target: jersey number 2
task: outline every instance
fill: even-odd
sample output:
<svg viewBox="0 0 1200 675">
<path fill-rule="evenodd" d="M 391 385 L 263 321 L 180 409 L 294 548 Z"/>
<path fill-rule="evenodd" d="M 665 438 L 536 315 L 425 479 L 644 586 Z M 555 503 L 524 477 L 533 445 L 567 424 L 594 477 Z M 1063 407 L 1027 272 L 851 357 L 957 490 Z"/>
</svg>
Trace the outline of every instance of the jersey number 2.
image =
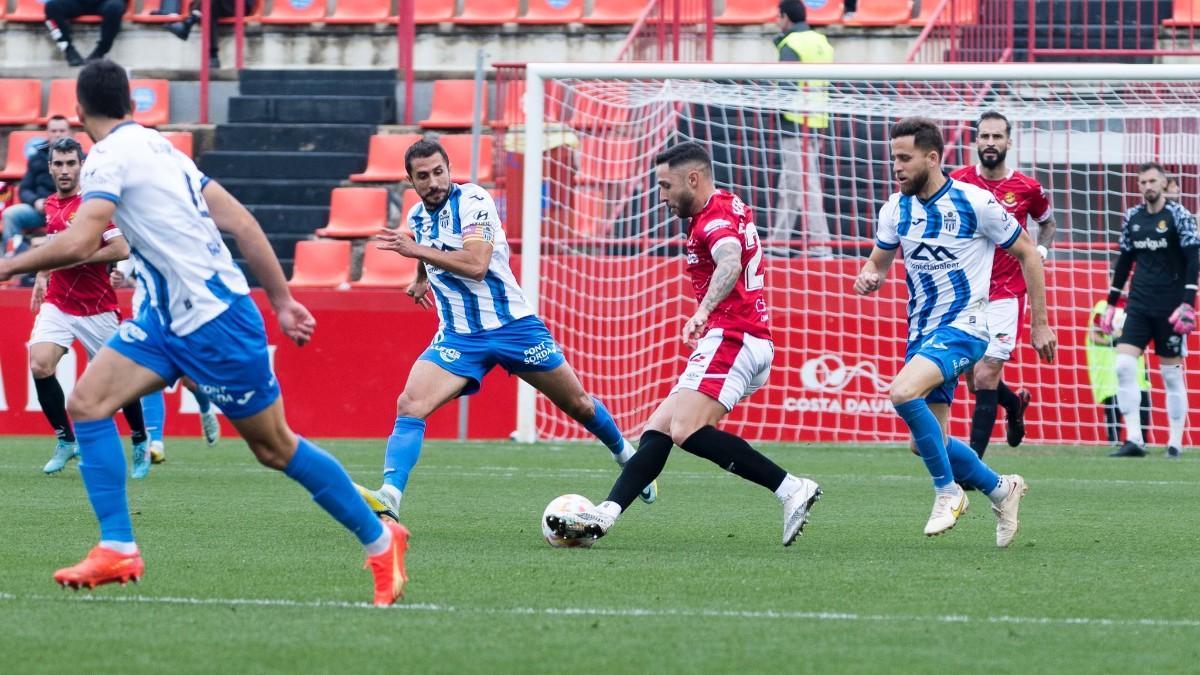
<svg viewBox="0 0 1200 675">
<path fill-rule="evenodd" d="M 761 271 L 763 252 L 759 240 L 756 226 L 752 223 L 744 223 L 743 230 L 747 249 L 753 249 L 754 253 L 744 270 L 744 282 L 746 290 L 758 290 L 764 287 L 764 276 Z"/>
</svg>

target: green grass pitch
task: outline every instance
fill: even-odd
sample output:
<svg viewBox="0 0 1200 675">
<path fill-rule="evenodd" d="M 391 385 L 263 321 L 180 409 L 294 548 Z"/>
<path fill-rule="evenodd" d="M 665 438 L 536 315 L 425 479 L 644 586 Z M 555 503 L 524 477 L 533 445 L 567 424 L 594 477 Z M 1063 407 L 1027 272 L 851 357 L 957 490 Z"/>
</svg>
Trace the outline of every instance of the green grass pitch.
<svg viewBox="0 0 1200 675">
<path fill-rule="evenodd" d="M 428 444 L 411 481 L 402 516 L 412 531 L 407 598 L 395 609 L 368 608 L 371 582 L 359 546 L 288 479 L 256 465 L 240 439 L 225 439 L 214 449 L 192 439 L 168 439 L 168 461 L 129 488 L 134 522 L 148 570 L 141 584 L 74 593 L 51 582 L 53 569 L 78 561 L 98 534 L 74 463 L 57 477 L 40 475 L 52 439 L 7 438 L 0 464 L 0 651 L 4 672 L 378 672 L 427 673 L 587 672 L 1062 673 L 1194 672 L 1200 662 L 1200 576 L 1197 572 L 1200 460 L 1108 460 L 1101 449 L 993 447 L 989 460 L 1002 472 L 1022 472 L 1032 486 L 1022 509 L 1022 531 L 1009 551 L 994 547 L 994 521 L 987 499 L 973 492 L 971 510 L 951 533 L 930 540 L 921 535 L 933 498 L 921 461 L 896 446 L 764 446 L 787 469 L 817 478 L 826 492 L 804 534 L 791 549 L 780 547 L 781 509 L 773 496 L 677 449 L 660 479 L 660 503 L 636 506 L 591 550 L 553 550 L 541 540 L 538 517 L 552 497 L 573 491 L 601 500 L 617 469 L 599 445 Z M 377 486 L 383 441 L 326 442 L 358 481 Z"/>
</svg>

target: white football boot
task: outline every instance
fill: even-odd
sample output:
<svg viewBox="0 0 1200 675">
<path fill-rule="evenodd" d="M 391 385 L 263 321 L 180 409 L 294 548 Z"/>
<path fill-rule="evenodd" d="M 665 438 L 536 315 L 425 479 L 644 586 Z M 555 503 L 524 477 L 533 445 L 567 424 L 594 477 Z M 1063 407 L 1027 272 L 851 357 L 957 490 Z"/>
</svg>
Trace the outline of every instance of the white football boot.
<svg viewBox="0 0 1200 675">
<path fill-rule="evenodd" d="M 355 483 L 355 488 L 363 499 L 376 515 L 377 517 L 399 523 L 398 514 L 403 493 L 393 486 L 385 484 L 378 490 L 370 490 L 361 485 Z"/>
<path fill-rule="evenodd" d="M 208 412 L 200 414 L 203 435 L 208 446 L 213 446 L 220 440 L 220 424 L 216 412 L 211 409 Z"/>
<path fill-rule="evenodd" d="M 552 514 L 546 517 L 546 525 L 559 536 L 568 539 L 575 539 L 588 538 L 597 539 L 604 536 L 615 522 L 616 518 L 596 509 L 591 509 L 578 513 L 570 513 Z"/>
<path fill-rule="evenodd" d="M 924 529 L 924 535 L 929 536 L 936 536 L 953 528 L 960 517 L 968 511 L 969 501 L 965 492 L 959 485 L 953 484 L 954 492 L 945 494 L 937 493 L 931 515 Z"/>
<path fill-rule="evenodd" d="M 996 543 L 998 547 L 1009 547 L 1019 529 L 1018 513 L 1021 501 L 1028 490 L 1028 485 L 1022 476 L 1015 474 L 1002 476 L 1009 487 L 1009 493 L 998 503 L 992 503 L 992 509 L 997 518 L 996 537 Z"/>
<path fill-rule="evenodd" d="M 816 482 L 806 478 L 799 478 L 801 486 L 786 499 L 783 504 L 784 522 L 782 540 L 783 547 L 790 546 L 801 533 L 807 521 L 810 510 L 822 495 L 822 490 Z"/>
</svg>

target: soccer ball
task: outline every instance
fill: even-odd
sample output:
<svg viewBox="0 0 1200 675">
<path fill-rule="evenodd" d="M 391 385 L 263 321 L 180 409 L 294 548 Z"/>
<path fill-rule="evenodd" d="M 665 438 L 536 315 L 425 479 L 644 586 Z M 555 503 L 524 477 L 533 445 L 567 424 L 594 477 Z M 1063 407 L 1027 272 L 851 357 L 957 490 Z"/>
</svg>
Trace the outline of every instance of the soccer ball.
<svg viewBox="0 0 1200 675">
<path fill-rule="evenodd" d="M 590 537 L 574 539 L 568 539 L 561 537 L 548 527 L 546 521 L 547 517 L 554 514 L 577 513 L 583 512 L 594 508 L 593 503 L 585 497 L 575 494 L 567 494 L 558 497 L 551 501 L 544 511 L 541 518 L 541 531 L 547 543 L 556 548 L 579 547 L 589 547 L 596 541 Z"/>
</svg>

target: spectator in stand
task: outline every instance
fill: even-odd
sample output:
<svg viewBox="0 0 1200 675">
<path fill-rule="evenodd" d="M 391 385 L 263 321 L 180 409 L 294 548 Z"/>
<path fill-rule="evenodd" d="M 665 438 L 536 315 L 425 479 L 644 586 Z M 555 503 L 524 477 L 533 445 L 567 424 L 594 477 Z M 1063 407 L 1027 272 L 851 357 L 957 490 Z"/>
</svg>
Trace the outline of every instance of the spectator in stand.
<svg viewBox="0 0 1200 675">
<path fill-rule="evenodd" d="M 18 194 L 19 202 L 3 210 L 3 232 L 0 250 L 7 255 L 23 250 L 28 245 L 27 236 L 45 227 L 45 215 L 44 206 L 47 198 L 56 192 L 56 183 L 49 170 L 49 148 L 56 140 L 70 136 L 70 125 L 66 117 L 56 114 L 48 120 L 46 127 L 47 138 L 38 145 L 35 152 L 28 160 L 26 172 L 19 185 Z"/>
<path fill-rule="evenodd" d="M 210 47 L 209 60 L 210 68 L 220 69 L 218 31 L 219 19 L 234 17 L 236 13 L 237 0 L 212 0 L 211 6 L 215 11 L 215 17 L 210 23 Z M 201 21 L 202 15 L 198 1 L 194 2 L 190 12 L 184 21 L 166 24 L 164 28 L 182 40 L 187 40 L 193 27 Z M 180 13 L 181 4 L 179 0 L 167 0 L 163 4 L 164 9 L 157 12 L 163 14 Z M 244 15 L 249 16 L 256 10 L 258 0 L 243 0 Z"/>
<path fill-rule="evenodd" d="M 1102 299 L 1092 308 L 1086 333 L 1085 348 L 1088 371 L 1094 402 L 1102 408 L 1105 422 L 1106 438 L 1111 445 L 1120 447 L 1121 441 L 1119 430 L 1123 420 L 1117 400 L 1117 380 L 1115 366 L 1116 355 L 1115 344 L 1120 335 L 1121 328 L 1116 326 L 1112 335 L 1106 334 L 1098 326 L 1107 309 L 1107 301 Z M 1137 379 L 1141 397 L 1139 409 L 1139 414 L 1145 442 L 1149 443 L 1151 404 L 1149 392 L 1150 385 L 1145 366 L 1144 354 L 1137 362 Z M 1123 324 L 1123 308 L 1120 314 L 1121 320 L 1113 322 Z"/>
<path fill-rule="evenodd" d="M 45 4 L 45 13 L 46 25 L 54 42 L 63 53 L 70 67 L 84 65 L 85 60 L 73 46 L 70 33 L 70 20 L 84 15 L 101 17 L 100 40 L 86 60 L 91 61 L 104 58 L 110 50 L 121 27 L 122 19 L 127 7 L 126 0 L 48 0 Z"/>
<path fill-rule="evenodd" d="M 792 239 L 797 217 L 803 215 L 808 236 L 807 253 L 816 257 L 832 257 L 831 236 L 824 206 L 824 195 L 821 188 L 819 158 L 824 143 L 820 135 L 829 127 L 828 115 L 823 112 L 788 112 L 782 114 L 780 139 L 781 165 L 777 199 L 768 236 L 768 252 L 778 255 L 791 255 L 792 250 L 786 243 Z M 783 34 L 774 39 L 781 62 L 830 63 L 834 60 L 834 50 L 824 35 L 814 30 L 806 23 L 807 11 L 802 0 L 783 0 L 779 5 L 779 25 Z M 828 81 L 811 80 L 797 82 L 797 101 L 803 111 L 822 106 L 828 101 Z"/>
</svg>

